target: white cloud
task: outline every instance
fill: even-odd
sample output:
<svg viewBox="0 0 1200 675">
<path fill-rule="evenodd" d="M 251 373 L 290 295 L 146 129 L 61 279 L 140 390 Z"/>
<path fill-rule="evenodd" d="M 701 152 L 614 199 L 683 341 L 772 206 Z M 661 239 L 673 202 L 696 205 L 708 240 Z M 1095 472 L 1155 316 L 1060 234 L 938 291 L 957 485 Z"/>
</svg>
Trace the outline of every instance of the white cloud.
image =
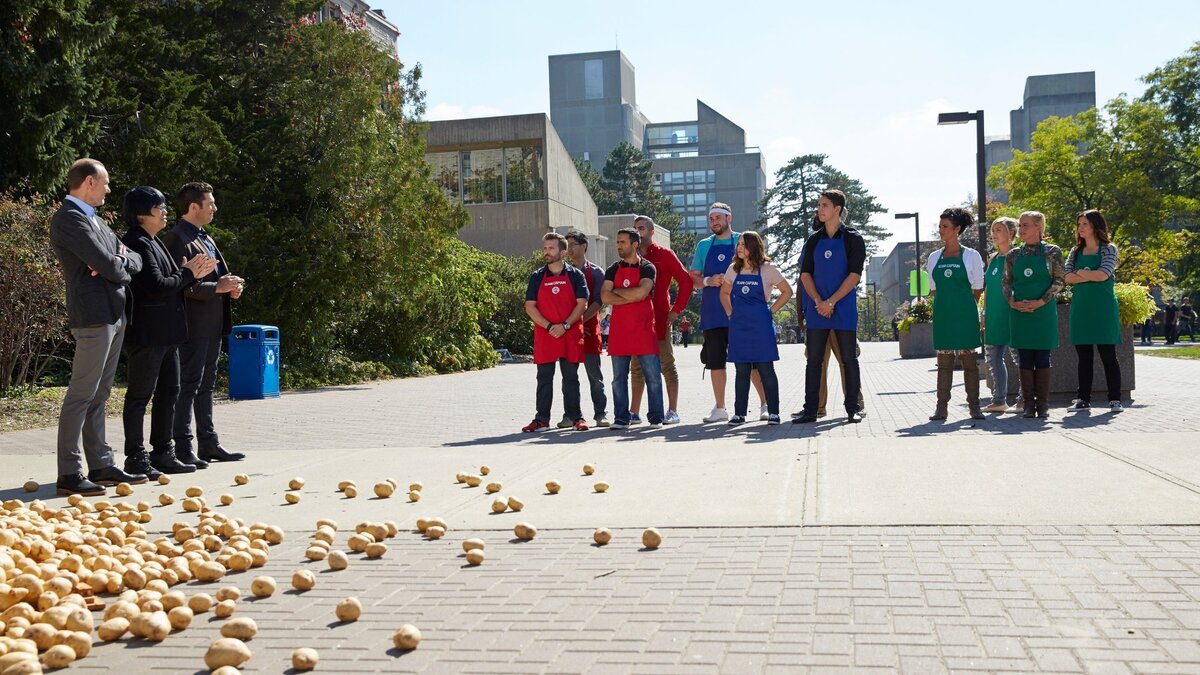
<svg viewBox="0 0 1200 675">
<path fill-rule="evenodd" d="M 427 109 L 425 117 L 426 121 L 437 121 L 497 116 L 506 114 L 503 110 L 485 105 L 472 105 L 468 107 L 447 103 L 438 103 Z"/>
</svg>

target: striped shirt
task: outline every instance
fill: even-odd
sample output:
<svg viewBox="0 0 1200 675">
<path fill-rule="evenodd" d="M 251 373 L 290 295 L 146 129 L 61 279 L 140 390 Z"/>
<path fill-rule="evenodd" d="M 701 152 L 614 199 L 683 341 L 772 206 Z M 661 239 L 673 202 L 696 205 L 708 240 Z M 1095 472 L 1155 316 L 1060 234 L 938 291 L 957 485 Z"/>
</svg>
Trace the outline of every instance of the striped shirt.
<svg viewBox="0 0 1200 675">
<path fill-rule="evenodd" d="M 1101 263 L 1098 269 L 1106 273 L 1110 277 L 1115 276 L 1115 271 L 1118 265 L 1118 254 L 1116 246 L 1112 242 L 1099 247 L 1099 251 L 1101 255 Z M 1081 247 L 1077 246 L 1071 250 L 1065 265 L 1065 274 L 1069 274 L 1076 271 L 1075 264 L 1075 259 L 1082 251 Z"/>
</svg>

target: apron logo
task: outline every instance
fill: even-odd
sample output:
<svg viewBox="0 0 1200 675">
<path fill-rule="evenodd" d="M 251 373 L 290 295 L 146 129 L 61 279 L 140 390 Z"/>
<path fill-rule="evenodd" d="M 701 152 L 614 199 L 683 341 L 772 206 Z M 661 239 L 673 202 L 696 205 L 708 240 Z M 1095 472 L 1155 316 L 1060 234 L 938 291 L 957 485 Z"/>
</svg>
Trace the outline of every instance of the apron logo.
<svg viewBox="0 0 1200 675">
<path fill-rule="evenodd" d="M 829 259 L 832 258 L 832 254 L 833 255 L 831 250 L 825 250 L 824 255 L 825 259 Z"/>
<path fill-rule="evenodd" d="M 750 290 L 749 286 L 743 286 L 741 290 L 742 294 L 747 294 L 751 291 Z"/>
<path fill-rule="evenodd" d="M 944 272 L 944 276 L 949 279 L 952 275 L 952 270 L 950 269 L 945 269 Z"/>
<path fill-rule="evenodd" d="M 717 258 L 718 258 L 718 261 L 723 262 L 726 258 L 725 254 L 719 254 Z"/>
<path fill-rule="evenodd" d="M 560 288 L 557 286 L 553 286 L 551 289 L 552 294 L 557 295 L 560 293 Z"/>
<path fill-rule="evenodd" d="M 623 285 L 623 287 L 629 287 L 630 284 L 630 280 L 628 279 L 624 279 L 622 283 Z"/>
<path fill-rule="evenodd" d="M 1023 270 L 1023 275 L 1027 278 L 1031 277 L 1033 274 L 1033 269 L 1031 268 L 1027 268 Z"/>
<path fill-rule="evenodd" d="M 1082 272 L 1083 271 L 1091 271 L 1091 268 L 1086 266 L 1080 268 Z"/>
<path fill-rule="evenodd" d="M 991 273 L 994 277 L 995 276 L 998 274 L 999 270 L 998 268 L 994 268 Z"/>
</svg>

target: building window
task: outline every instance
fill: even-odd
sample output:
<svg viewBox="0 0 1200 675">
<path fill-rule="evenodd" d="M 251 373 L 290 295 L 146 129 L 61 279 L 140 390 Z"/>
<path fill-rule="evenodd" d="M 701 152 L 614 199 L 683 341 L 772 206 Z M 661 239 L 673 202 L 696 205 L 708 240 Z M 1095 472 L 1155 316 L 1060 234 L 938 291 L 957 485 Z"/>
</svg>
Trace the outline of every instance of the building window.
<svg viewBox="0 0 1200 675">
<path fill-rule="evenodd" d="M 504 202 L 503 185 L 503 151 L 499 149 L 482 150 L 462 151 L 461 156 L 461 168 L 463 179 L 463 204 L 492 203 Z"/>
<path fill-rule="evenodd" d="M 532 201 L 545 199 L 545 166 L 540 145 L 508 148 L 504 148 L 506 198 L 507 202 L 524 201 Z"/>
<path fill-rule="evenodd" d="M 604 97 L 604 83 L 603 60 L 599 59 L 590 59 L 584 61 L 584 99 L 600 99 Z"/>
<path fill-rule="evenodd" d="M 698 128 L 696 124 L 652 126 L 647 128 L 647 145 L 651 146 L 672 145 L 694 145 L 698 143 Z"/>
<path fill-rule="evenodd" d="M 430 153 L 425 159 L 430 166 L 432 176 L 438 185 L 450 199 L 460 199 L 459 166 L 459 152 L 444 152 L 442 153 Z"/>
</svg>

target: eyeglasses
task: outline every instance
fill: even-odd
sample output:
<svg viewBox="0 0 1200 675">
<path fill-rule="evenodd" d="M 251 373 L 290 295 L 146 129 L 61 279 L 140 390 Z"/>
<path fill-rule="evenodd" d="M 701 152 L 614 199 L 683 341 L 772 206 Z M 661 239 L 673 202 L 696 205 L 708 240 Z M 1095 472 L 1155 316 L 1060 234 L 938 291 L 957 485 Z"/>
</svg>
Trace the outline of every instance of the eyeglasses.
<svg viewBox="0 0 1200 675">
<path fill-rule="evenodd" d="M 165 204 L 163 205 L 159 205 L 152 208 L 155 209 L 159 211 L 164 215 L 168 213 L 168 208 Z"/>
</svg>

